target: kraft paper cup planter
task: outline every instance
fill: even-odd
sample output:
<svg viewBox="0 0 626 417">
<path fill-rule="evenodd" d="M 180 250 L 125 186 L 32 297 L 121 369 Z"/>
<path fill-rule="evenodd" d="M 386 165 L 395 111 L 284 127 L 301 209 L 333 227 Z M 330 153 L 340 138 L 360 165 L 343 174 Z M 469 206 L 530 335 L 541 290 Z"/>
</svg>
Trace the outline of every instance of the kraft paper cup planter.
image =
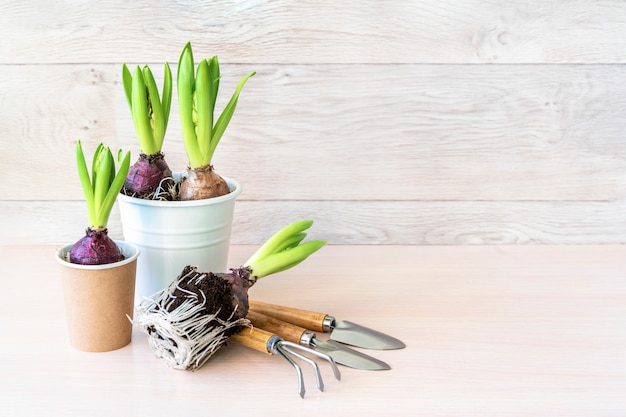
<svg viewBox="0 0 626 417">
<path fill-rule="evenodd" d="M 57 254 L 57 260 L 62 266 L 62 281 L 70 344 L 76 349 L 89 352 L 102 352 L 116 350 L 129 344 L 132 336 L 132 324 L 130 320 L 133 316 L 136 267 L 140 251 L 135 245 L 121 241 L 114 241 L 126 258 L 122 261 L 101 265 L 81 265 L 72 263 L 67 260 L 72 245 L 64 246 Z"/>
<path fill-rule="evenodd" d="M 219 197 L 200 200 L 184 201 L 166 201 L 141 199 L 120 194 L 118 200 L 124 240 L 138 246 L 142 254 L 137 263 L 137 284 L 135 299 L 137 303 L 163 289 L 176 279 L 185 266 L 190 265 L 205 271 L 225 271 L 227 264 L 235 201 L 242 191 L 242 187 L 234 180 L 224 177 L 230 189 L 230 193 Z M 183 173 L 174 173 L 174 180 L 179 181 Z"/>
</svg>

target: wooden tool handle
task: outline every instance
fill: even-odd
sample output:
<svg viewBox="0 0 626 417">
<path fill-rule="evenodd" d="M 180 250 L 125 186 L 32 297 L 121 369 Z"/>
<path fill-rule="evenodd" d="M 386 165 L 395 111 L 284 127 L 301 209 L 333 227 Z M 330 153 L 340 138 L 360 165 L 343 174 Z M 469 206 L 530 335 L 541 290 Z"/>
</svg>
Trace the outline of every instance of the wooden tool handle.
<svg viewBox="0 0 626 417">
<path fill-rule="evenodd" d="M 324 331 L 323 325 L 326 314 L 293 308 L 265 303 L 257 301 L 249 300 L 250 311 L 252 310 L 263 314 L 310 330 L 322 332 Z"/>
<path fill-rule="evenodd" d="M 294 325 L 260 313 L 256 311 L 249 310 L 246 318 L 255 326 L 276 334 L 285 340 L 295 343 L 300 343 L 303 335 L 307 330 L 307 329 Z"/>
<path fill-rule="evenodd" d="M 272 354 L 269 349 L 270 340 L 275 336 L 274 334 L 255 327 L 256 328 L 246 328 L 231 336 L 230 336 L 229 340 L 239 343 L 243 345 L 259 351 L 263 353 Z"/>
</svg>

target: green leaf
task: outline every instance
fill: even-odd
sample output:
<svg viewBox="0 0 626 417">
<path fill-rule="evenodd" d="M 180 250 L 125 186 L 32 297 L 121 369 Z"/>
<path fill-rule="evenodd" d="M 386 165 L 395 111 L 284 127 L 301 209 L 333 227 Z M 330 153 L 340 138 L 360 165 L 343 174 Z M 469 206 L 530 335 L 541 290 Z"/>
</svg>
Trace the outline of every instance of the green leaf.
<svg viewBox="0 0 626 417">
<path fill-rule="evenodd" d="M 126 98 L 130 109 L 132 110 L 132 76 L 126 64 L 123 64 L 122 75 L 123 85 L 125 93 Z"/>
<path fill-rule="evenodd" d="M 183 140 L 189 161 L 189 165 L 193 169 L 210 164 L 218 144 L 234 113 L 241 90 L 249 78 L 253 76 L 255 72 L 250 73 L 239 82 L 231 99 L 215 123 L 215 104 L 217 100 L 221 75 L 217 56 L 200 62 L 194 78 L 194 62 L 190 41 L 183 48 L 179 59 L 177 83 Z M 195 117 L 194 121 L 194 110 L 196 110 Z"/>
<path fill-rule="evenodd" d="M 326 244 L 326 241 L 320 240 L 313 240 L 289 249 L 274 253 L 253 263 L 248 265 L 252 270 L 252 274 L 258 278 L 261 278 L 271 274 L 278 273 L 297 265 Z"/>
<path fill-rule="evenodd" d="M 281 242 L 281 244 L 277 246 L 273 252 L 273 253 L 277 253 L 284 250 L 287 250 L 294 247 L 299 245 L 300 243 L 307 235 L 306 233 L 297 233 Z"/>
<path fill-rule="evenodd" d="M 90 175 L 86 163 L 80 140 L 78 140 L 76 147 L 76 159 L 79 177 L 87 205 L 88 215 L 88 221 L 91 225 L 96 222 L 94 199 L 93 187 L 90 179 Z"/>
<path fill-rule="evenodd" d="M 122 150 L 118 150 L 118 161 L 120 161 L 120 169 L 116 172 L 114 157 L 109 148 L 100 143 L 94 153 L 92 160 L 92 174 L 93 182 L 90 181 L 90 176 L 80 140 L 78 140 L 76 148 L 76 158 L 79 176 L 87 204 L 89 227 L 93 229 L 106 228 L 110 213 L 127 175 L 130 167 L 130 152 L 127 152 L 122 161 Z"/>
<path fill-rule="evenodd" d="M 215 110 L 215 106 L 217 101 L 218 94 L 221 75 L 220 74 L 219 62 L 217 56 L 213 56 L 208 62 L 209 69 L 210 91 L 210 105 L 211 125 L 213 128 Z"/>
<path fill-rule="evenodd" d="M 273 235 L 260 247 L 255 252 L 246 262 L 244 265 L 252 266 L 257 261 L 267 257 L 272 254 L 284 249 L 285 242 L 288 241 L 295 236 L 299 236 L 303 231 L 309 229 L 313 224 L 313 220 L 302 220 L 286 226 L 281 229 Z"/>
<path fill-rule="evenodd" d="M 146 94 L 146 85 L 141 68 L 137 65 L 132 85 L 132 116 L 139 140 L 141 151 L 146 154 L 149 155 L 159 152 L 155 144 L 150 124 L 148 106 Z"/>
<path fill-rule="evenodd" d="M 102 156 L 101 160 L 97 167 L 97 171 L 96 180 L 94 184 L 94 203 L 96 210 L 96 223 L 90 226 L 97 228 L 106 227 L 106 223 L 102 221 L 100 209 L 101 208 L 111 184 L 111 166 L 114 162 L 113 156 L 108 148 L 103 148 L 102 153 L 101 151 Z"/>
<path fill-rule="evenodd" d="M 115 159 L 112 154 L 110 150 L 109 151 L 107 147 L 107 151 L 110 156 L 111 160 L 109 176 L 109 182 L 108 187 L 110 187 L 110 184 L 116 174 L 115 163 Z"/>
<path fill-rule="evenodd" d="M 251 72 L 240 80 L 233 95 L 220 116 L 215 125 L 212 138 L 211 145 L 207 159 L 211 160 L 218 144 L 230 121 L 235 111 L 240 93 L 248 79 L 255 75 L 257 72 Z"/>
<path fill-rule="evenodd" d="M 152 154 L 159 152 L 161 147 L 158 144 L 162 144 L 165 133 L 164 119 L 162 107 L 157 86 L 153 75 L 149 67 L 146 65 L 143 69 L 144 80 L 147 90 L 147 110 L 148 119 L 152 133 L 153 140 L 156 151 L 151 153 Z"/>
<path fill-rule="evenodd" d="M 170 67 L 167 61 L 164 65 L 164 75 L 162 97 L 162 105 L 164 121 L 164 130 L 167 130 L 171 106 L 172 96 L 172 76 Z M 161 142 L 161 144 L 159 148 L 163 147 Z"/>
<path fill-rule="evenodd" d="M 197 141 L 195 130 L 195 124 L 193 121 L 193 113 L 194 73 L 194 61 L 190 43 L 188 42 L 185 46 L 182 52 L 179 60 L 177 78 L 177 83 L 179 107 L 183 140 L 184 144 L 191 168 L 197 168 L 202 166 L 202 156 Z"/>
<path fill-rule="evenodd" d="M 118 152 L 118 159 L 120 162 L 119 170 L 115 174 L 115 169 L 113 165 L 113 173 L 114 171 L 113 179 L 106 193 L 106 195 L 99 208 L 98 217 L 102 227 L 106 227 L 109 217 L 118 195 L 123 185 L 129 170 L 130 164 L 130 151 L 127 151 L 122 161 L 120 158 L 123 152 L 120 148 Z"/>
<path fill-rule="evenodd" d="M 98 169 L 98 167 L 102 157 L 102 151 L 104 147 L 102 143 L 100 143 L 94 152 L 94 155 L 92 159 L 92 167 L 91 174 L 92 172 L 92 177 L 91 181 L 93 189 L 95 190 L 96 177 Z"/>
<path fill-rule="evenodd" d="M 203 60 L 198 64 L 195 81 L 196 107 L 198 117 L 197 126 L 197 147 L 204 156 L 205 150 L 209 149 L 211 140 L 213 118 L 211 106 L 211 87 L 209 70 L 209 66 L 207 60 Z M 201 165 L 206 165 L 211 162 L 202 157 Z"/>
<path fill-rule="evenodd" d="M 168 64 L 166 62 L 164 71 L 163 92 L 163 98 L 161 98 L 152 73 L 148 65 L 144 66 L 143 70 L 137 65 L 134 78 L 126 64 L 123 64 L 122 76 L 125 94 L 130 108 L 133 121 L 142 153 L 149 155 L 158 153 L 162 148 L 170 113 L 172 94 L 172 75 Z"/>
</svg>

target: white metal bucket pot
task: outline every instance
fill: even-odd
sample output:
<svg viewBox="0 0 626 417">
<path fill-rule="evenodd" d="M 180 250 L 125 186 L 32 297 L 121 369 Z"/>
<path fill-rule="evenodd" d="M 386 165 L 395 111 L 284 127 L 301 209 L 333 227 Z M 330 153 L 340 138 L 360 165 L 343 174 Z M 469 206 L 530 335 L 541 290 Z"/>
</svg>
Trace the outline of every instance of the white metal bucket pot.
<svg viewBox="0 0 626 417">
<path fill-rule="evenodd" d="M 142 256 L 138 259 L 135 298 L 136 303 L 168 286 L 180 273 L 186 265 L 197 266 L 201 271 L 226 272 L 235 201 L 243 188 L 235 181 L 224 177 L 231 191 L 228 195 L 201 200 L 187 201 L 166 201 L 148 200 L 131 197 L 120 194 L 118 199 L 124 239 L 140 248 Z"/>
</svg>

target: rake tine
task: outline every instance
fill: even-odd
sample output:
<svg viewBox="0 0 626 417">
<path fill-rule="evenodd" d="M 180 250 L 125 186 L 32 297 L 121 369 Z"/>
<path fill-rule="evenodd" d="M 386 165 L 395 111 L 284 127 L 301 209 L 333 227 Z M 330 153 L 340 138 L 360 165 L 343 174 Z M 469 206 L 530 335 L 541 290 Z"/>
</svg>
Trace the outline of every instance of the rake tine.
<svg viewBox="0 0 626 417">
<path fill-rule="evenodd" d="M 298 364 L 290 357 L 288 353 L 291 353 L 282 346 L 282 343 L 278 342 L 275 347 L 278 353 L 286 359 L 296 370 L 298 378 L 298 389 L 300 397 L 304 399 L 305 392 L 304 381 L 303 377 L 302 370 Z"/>
<path fill-rule="evenodd" d="M 317 386 L 320 391 L 324 392 L 324 385 L 323 381 L 319 367 L 315 361 L 291 349 L 296 348 L 304 350 L 306 352 L 310 353 L 308 348 L 298 345 L 292 344 L 288 342 L 282 341 L 281 344 L 283 349 L 287 351 L 298 358 L 306 362 L 313 367 L 316 379 Z"/>
</svg>

